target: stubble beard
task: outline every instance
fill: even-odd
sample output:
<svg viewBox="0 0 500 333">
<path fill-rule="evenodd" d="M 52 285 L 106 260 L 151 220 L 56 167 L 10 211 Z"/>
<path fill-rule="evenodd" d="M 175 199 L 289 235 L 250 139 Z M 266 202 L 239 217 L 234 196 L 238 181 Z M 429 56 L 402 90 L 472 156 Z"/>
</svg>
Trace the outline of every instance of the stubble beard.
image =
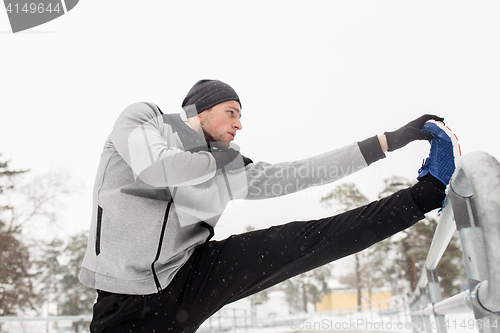
<svg viewBox="0 0 500 333">
<path fill-rule="evenodd" d="M 212 143 L 217 143 L 218 146 L 224 148 L 224 149 L 228 149 L 230 144 L 229 142 L 225 142 L 218 140 L 216 140 L 213 136 L 203 129 L 204 136 L 207 143 L 207 144 Z"/>
</svg>

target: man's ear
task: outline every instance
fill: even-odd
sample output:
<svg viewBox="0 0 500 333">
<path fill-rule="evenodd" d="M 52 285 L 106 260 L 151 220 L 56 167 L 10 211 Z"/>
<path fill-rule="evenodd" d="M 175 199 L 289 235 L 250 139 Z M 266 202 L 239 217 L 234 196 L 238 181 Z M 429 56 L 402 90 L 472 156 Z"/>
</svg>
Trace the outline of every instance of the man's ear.
<svg viewBox="0 0 500 333">
<path fill-rule="evenodd" d="M 206 116 L 208 112 L 212 111 L 212 106 L 211 108 L 201 111 L 203 112 L 198 113 L 199 120 L 200 119 L 201 119 Z"/>
</svg>

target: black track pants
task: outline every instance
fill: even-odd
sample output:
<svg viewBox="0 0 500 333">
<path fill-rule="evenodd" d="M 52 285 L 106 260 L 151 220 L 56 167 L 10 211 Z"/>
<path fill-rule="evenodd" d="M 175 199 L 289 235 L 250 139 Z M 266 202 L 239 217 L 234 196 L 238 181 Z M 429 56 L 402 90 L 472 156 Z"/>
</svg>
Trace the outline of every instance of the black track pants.
<svg viewBox="0 0 500 333">
<path fill-rule="evenodd" d="M 359 208 L 335 216 L 313 221 L 295 222 L 233 236 L 221 241 L 210 241 L 198 247 L 167 288 L 156 294 L 148 295 L 122 295 L 99 292 L 98 300 L 94 307 L 94 317 L 90 327 L 92 333 L 128 332 L 183 332 L 188 333 L 195 332 L 199 325 L 226 304 L 256 293 L 292 277 L 343 257 L 360 251 L 414 224 L 425 217 L 413 200 L 408 188 L 388 197 Z"/>
</svg>

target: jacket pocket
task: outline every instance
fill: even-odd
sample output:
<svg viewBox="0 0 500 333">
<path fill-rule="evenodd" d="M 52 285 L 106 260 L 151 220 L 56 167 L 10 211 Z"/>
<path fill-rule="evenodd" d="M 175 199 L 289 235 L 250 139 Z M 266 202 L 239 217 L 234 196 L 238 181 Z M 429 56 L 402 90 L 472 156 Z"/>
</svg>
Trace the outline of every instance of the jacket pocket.
<svg viewBox="0 0 500 333">
<path fill-rule="evenodd" d="M 96 236 L 95 245 L 95 249 L 96 255 L 99 255 L 100 253 L 100 249 L 101 233 L 102 215 L 103 211 L 102 207 L 98 206 L 97 217 Z"/>
</svg>

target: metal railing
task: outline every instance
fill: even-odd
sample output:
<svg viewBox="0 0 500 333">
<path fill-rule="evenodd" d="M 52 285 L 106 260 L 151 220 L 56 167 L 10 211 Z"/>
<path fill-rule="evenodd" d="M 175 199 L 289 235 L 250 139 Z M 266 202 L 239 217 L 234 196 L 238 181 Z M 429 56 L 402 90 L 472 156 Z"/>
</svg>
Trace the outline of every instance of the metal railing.
<svg viewBox="0 0 500 333">
<path fill-rule="evenodd" d="M 407 302 L 405 296 L 376 303 L 366 304 L 327 311 L 263 317 L 256 317 L 255 311 L 228 307 L 220 310 L 204 322 L 196 332 L 201 333 L 246 332 L 254 332 L 260 330 L 268 331 L 276 328 L 281 332 L 294 332 L 301 328 L 317 326 L 322 330 L 326 330 L 325 326 L 333 330 L 357 330 L 361 332 L 370 329 L 378 329 L 382 326 L 391 330 L 409 328 Z M 88 333 L 91 316 L 56 316 L 34 317 L 14 317 L 0 316 L 0 324 L 5 324 L 3 332 L 18 333 L 22 332 L 39 333 Z"/>
<path fill-rule="evenodd" d="M 484 152 L 475 152 L 464 156 L 460 161 L 451 180 L 443 210 L 431 244 L 422 274 L 410 299 L 412 322 L 421 324 L 413 327 L 422 327 L 428 333 L 432 332 L 432 326 L 436 328 L 438 333 L 445 333 L 449 324 L 445 319 L 445 315 L 458 313 L 473 312 L 476 322 L 474 328 L 481 332 L 500 332 L 500 165 L 496 159 Z M 442 301 L 437 271 L 436 268 L 455 231 L 459 234 L 468 280 L 469 289 Z M 434 316 L 434 325 L 431 325 L 431 316 Z M 414 332 L 420 331 L 414 328 Z"/>
<path fill-rule="evenodd" d="M 372 303 L 326 311 L 264 317 L 255 317 L 255 314 L 248 310 L 229 308 L 223 308 L 216 313 L 201 325 L 197 332 L 200 333 L 243 332 L 261 330 L 267 331 L 278 328 L 280 332 L 293 332 L 314 328 L 327 331 L 336 330 L 351 330 L 363 332 L 369 330 L 384 328 L 398 331 L 410 328 L 411 324 L 408 320 L 407 302 L 404 296 L 376 303 Z"/>
<path fill-rule="evenodd" d="M 88 332 L 88 324 L 91 320 L 91 315 L 85 316 L 56 316 L 34 317 L 6 316 L 0 316 L 0 325 L 14 323 L 18 325 L 6 327 L 3 331 L 10 332 L 38 332 L 51 333 L 53 332 L 62 333 L 60 332 L 69 333 L 73 332 L 78 333 L 83 333 Z M 49 323 L 55 324 L 49 326 Z"/>
<path fill-rule="evenodd" d="M 212 316 L 207 319 L 197 331 L 197 332 L 201 333 L 218 332 L 224 332 L 238 330 L 242 330 L 246 331 L 255 327 L 255 318 L 253 313 L 249 310 L 244 309 L 228 308 L 222 308 Z"/>
</svg>

